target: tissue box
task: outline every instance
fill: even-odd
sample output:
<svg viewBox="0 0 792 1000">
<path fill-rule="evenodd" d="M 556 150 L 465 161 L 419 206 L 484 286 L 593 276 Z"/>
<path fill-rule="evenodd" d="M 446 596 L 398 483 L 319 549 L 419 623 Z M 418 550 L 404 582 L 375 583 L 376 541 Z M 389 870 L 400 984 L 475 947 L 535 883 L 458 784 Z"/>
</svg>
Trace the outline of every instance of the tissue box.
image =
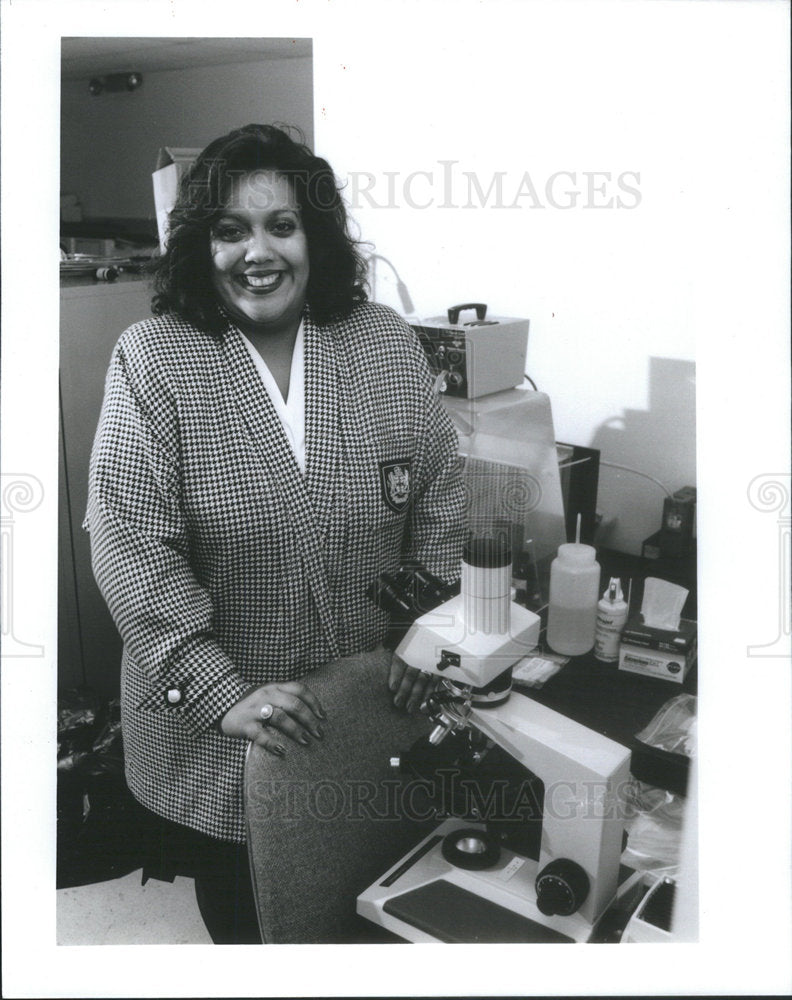
<svg viewBox="0 0 792 1000">
<path fill-rule="evenodd" d="M 697 640 L 697 622 L 681 619 L 677 630 L 662 629 L 644 625 L 641 618 L 628 620 L 622 634 L 619 655 L 619 670 L 658 677 L 681 684 L 696 660 Z"/>
<path fill-rule="evenodd" d="M 199 148 L 171 147 L 162 147 L 159 151 L 155 170 L 152 174 L 156 215 L 160 246 L 160 250 L 164 252 L 167 233 L 168 216 L 176 201 L 180 179 L 201 151 Z"/>
</svg>

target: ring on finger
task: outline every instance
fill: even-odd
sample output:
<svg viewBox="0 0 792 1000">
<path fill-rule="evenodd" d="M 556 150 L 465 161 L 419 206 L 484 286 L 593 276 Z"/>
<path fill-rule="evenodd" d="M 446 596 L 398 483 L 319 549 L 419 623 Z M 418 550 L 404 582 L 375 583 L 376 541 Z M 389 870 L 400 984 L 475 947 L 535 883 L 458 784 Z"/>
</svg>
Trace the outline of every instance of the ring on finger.
<svg viewBox="0 0 792 1000">
<path fill-rule="evenodd" d="M 263 724 L 268 724 L 274 712 L 274 708 L 272 704 L 266 703 L 260 708 L 259 715 Z"/>
</svg>

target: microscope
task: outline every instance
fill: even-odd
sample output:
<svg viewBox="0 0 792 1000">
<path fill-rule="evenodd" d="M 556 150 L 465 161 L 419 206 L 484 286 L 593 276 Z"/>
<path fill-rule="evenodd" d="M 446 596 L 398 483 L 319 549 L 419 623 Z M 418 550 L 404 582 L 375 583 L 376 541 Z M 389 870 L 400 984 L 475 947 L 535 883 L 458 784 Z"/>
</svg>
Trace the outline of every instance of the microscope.
<svg viewBox="0 0 792 1000">
<path fill-rule="evenodd" d="M 637 881 L 637 874 L 619 865 L 624 835 L 622 793 L 629 776 L 630 750 L 511 689 L 511 668 L 539 644 L 540 617 L 511 600 L 511 544 L 507 532 L 491 531 L 487 536 L 471 537 L 465 548 L 459 592 L 452 595 L 425 571 L 402 576 L 412 580 L 418 617 L 406 625 L 410 601 L 395 596 L 395 580 L 379 581 L 375 598 L 398 619 L 396 652 L 408 665 L 433 675 L 435 684 L 422 707 L 434 725 L 430 735 L 402 761 L 402 770 L 412 774 L 413 791 L 422 788 L 444 822 L 357 898 L 357 913 L 412 942 L 503 943 L 587 942 L 610 905 Z"/>
</svg>

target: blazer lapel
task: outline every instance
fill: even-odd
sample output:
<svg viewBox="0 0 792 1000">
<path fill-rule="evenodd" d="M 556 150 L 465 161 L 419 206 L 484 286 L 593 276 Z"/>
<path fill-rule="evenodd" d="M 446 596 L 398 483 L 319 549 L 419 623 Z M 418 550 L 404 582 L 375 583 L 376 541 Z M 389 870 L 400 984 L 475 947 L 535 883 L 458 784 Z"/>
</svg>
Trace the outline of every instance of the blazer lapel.
<svg viewBox="0 0 792 1000">
<path fill-rule="evenodd" d="M 305 485 L 316 516 L 316 527 L 325 542 L 334 509 L 339 501 L 337 494 L 340 482 L 341 440 L 340 414 L 341 376 L 337 352 L 332 333 L 328 328 L 314 324 L 307 309 L 304 319 L 306 423 L 306 468 Z"/>
<path fill-rule="evenodd" d="M 302 562 L 321 616 L 327 641 L 332 654 L 339 656 L 324 561 L 325 533 L 322 511 L 333 507 L 327 484 L 334 481 L 335 463 L 335 444 L 326 448 L 320 439 L 326 433 L 327 415 L 312 415 L 311 399 L 325 389 L 319 386 L 331 366 L 329 362 L 318 373 L 309 375 L 316 356 L 323 354 L 317 345 L 309 346 L 315 339 L 306 322 L 306 479 L 302 475 L 277 413 L 235 326 L 230 322 L 222 336 L 222 349 L 226 379 L 233 399 L 257 447 L 268 475 L 286 501 L 284 505 L 302 554 Z M 312 490 L 309 484 L 310 478 L 314 481 Z M 324 491 L 318 487 L 325 481 Z"/>
<path fill-rule="evenodd" d="M 232 397 L 265 460 L 269 472 L 279 479 L 281 488 L 287 488 L 287 473 L 294 472 L 295 480 L 300 478 L 299 468 L 276 410 L 236 327 L 229 323 L 222 340 L 225 375 L 232 392 Z"/>
</svg>

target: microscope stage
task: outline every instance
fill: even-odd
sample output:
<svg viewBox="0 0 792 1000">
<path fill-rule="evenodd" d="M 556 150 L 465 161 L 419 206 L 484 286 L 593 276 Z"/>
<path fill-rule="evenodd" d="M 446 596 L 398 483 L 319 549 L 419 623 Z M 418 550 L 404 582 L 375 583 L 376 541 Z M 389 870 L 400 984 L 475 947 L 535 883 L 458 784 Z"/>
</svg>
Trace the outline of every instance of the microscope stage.
<svg viewBox="0 0 792 1000">
<path fill-rule="evenodd" d="M 574 943 L 573 939 L 549 927 L 441 878 L 391 898 L 384 903 L 384 912 L 411 926 L 429 934 L 437 940 L 446 943 Z"/>
</svg>

